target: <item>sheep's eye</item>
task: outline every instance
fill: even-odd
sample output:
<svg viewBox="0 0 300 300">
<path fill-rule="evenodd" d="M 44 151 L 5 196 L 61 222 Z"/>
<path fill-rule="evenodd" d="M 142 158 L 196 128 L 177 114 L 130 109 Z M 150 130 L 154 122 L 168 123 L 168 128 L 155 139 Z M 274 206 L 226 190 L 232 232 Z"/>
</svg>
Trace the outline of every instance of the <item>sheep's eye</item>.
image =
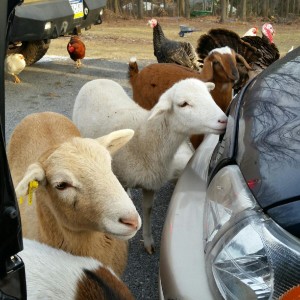
<svg viewBox="0 0 300 300">
<path fill-rule="evenodd" d="M 70 185 L 68 183 L 64 182 L 59 182 L 61 183 L 56 184 L 55 188 L 59 190 L 63 190 L 69 187 Z"/>
<path fill-rule="evenodd" d="M 180 107 L 185 107 L 189 105 L 187 102 L 184 102 L 178 105 Z"/>
</svg>

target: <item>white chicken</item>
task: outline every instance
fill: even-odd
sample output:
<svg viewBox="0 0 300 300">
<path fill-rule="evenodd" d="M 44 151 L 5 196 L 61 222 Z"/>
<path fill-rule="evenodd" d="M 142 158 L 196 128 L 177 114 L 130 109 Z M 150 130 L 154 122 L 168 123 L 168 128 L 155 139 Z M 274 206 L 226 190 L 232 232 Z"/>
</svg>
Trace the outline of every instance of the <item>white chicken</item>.
<svg viewBox="0 0 300 300">
<path fill-rule="evenodd" d="M 257 36 L 258 30 L 258 28 L 257 27 L 253 27 L 251 28 L 246 32 L 245 33 L 243 36 Z"/>
<path fill-rule="evenodd" d="M 17 75 L 21 73 L 24 69 L 26 66 L 26 64 L 24 56 L 21 54 L 15 53 L 17 54 L 11 54 L 6 56 L 5 63 L 5 72 L 13 76 L 15 80 L 14 82 L 16 83 L 20 83 L 21 81 L 19 77 Z"/>
</svg>

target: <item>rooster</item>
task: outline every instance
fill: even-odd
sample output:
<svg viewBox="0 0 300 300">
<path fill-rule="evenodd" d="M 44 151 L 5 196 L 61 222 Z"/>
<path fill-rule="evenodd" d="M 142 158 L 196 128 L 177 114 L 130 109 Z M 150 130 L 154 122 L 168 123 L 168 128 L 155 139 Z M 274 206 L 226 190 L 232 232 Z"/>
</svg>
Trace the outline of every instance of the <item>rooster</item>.
<svg viewBox="0 0 300 300">
<path fill-rule="evenodd" d="M 15 80 L 14 82 L 16 83 L 20 83 L 21 81 L 20 79 L 17 75 L 21 73 L 24 69 L 26 66 L 26 64 L 24 56 L 21 54 L 17 53 L 15 54 L 11 54 L 7 56 L 6 56 L 4 65 L 5 69 L 5 72 L 13 76 Z"/>
<path fill-rule="evenodd" d="M 239 81 L 235 85 L 235 91 L 238 92 L 245 84 L 249 80 L 257 75 L 280 57 L 279 51 L 273 41 L 273 37 L 275 32 L 271 24 L 267 23 L 262 26 L 262 37 L 256 36 L 245 36 L 241 37 L 233 31 L 221 28 L 215 29 L 211 29 L 208 33 L 201 36 L 198 41 L 196 51 L 200 58 L 204 59 L 212 49 L 227 46 L 235 50 L 238 54 L 242 55 L 251 67 L 253 70 L 247 70 L 241 62 L 238 66 L 240 77 Z"/>
<path fill-rule="evenodd" d="M 258 28 L 257 27 L 253 27 L 251 28 L 246 32 L 245 33 L 243 36 L 257 36 L 258 30 Z"/>
<path fill-rule="evenodd" d="M 72 36 L 67 46 L 67 50 L 70 56 L 70 58 L 76 62 L 76 68 L 79 68 L 81 65 L 81 58 L 82 60 L 85 56 L 85 49 L 86 49 L 85 45 L 78 36 Z"/>
<path fill-rule="evenodd" d="M 158 63 L 174 63 L 191 68 L 191 69 L 198 70 L 200 69 L 200 64 L 197 55 L 193 46 L 188 42 L 174 41 L 166 38 L 160 25 L 156 19 L 152 19 L 147 22 L 153 29 L 153 38 L 154 54 L 157 59 Z"/>
</svg>

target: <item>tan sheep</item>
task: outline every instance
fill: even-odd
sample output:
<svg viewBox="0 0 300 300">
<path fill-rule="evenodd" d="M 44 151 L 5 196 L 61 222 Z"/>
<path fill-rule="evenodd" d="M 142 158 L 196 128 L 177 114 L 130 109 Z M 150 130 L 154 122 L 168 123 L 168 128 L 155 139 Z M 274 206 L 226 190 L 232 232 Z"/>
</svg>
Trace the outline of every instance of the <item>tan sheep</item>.
<svg viewBox="0 0 300 300">
<path fill-rule="evenodd" d="M 30 115 L 23 119 L 16 127 L 11 137 L 8 147 L 8 159 L 17 197 L 24 196 L 29 193 L 29 199 L 31 194 L 28 187 L 31 182 L 38 181 L 38 187 L 34 193 L 31 206 L 24 201 L 20 206 L 23 233 L 26 238 L 34 239 L 78 256 L 89 256 L 99 260 L 104 264 L 110 266 L 118 275 L 122 274 L 127 262 L 127 240 L 135 235 L 141 224 L 141 219 L 133 203 L 113 173 L 111 167 L 111 155 L 130 140 L 133 135 L 133 130 L 124 130 L 113 132 L 105 136 L 94 139 L 82 138 L 76 126 L 67 118 L 62 115 L 51 112 L 44 112 Z"/>
</svg>

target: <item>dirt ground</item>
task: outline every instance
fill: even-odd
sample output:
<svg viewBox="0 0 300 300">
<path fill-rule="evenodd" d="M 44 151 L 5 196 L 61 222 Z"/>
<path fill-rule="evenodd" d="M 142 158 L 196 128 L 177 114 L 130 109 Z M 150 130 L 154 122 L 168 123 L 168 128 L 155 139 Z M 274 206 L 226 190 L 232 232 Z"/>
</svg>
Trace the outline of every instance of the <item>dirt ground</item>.
<svg viewBox="0 0 300 300">
<path fill-rule="evenodd" d="M 140 20 L 118 16 L 107 10 L 106 9 L 103 19 L 103 24 L 94 26 L 89 30 L 83 30 L 81 36 L 86 45 L 86 57 L 128 61 L 130 57 L 134 56 L 138 59 L 155 59 L 153 53 L 152 30 L 147 24 L 150 17 Z M 254 26 L 260 28 L 265 22 L 260 19 L 244 22 L 230 20 L 224 24 L 219 24 L 219 17 L 206 16 L 208 17 L 201 17 L 188 19 L 175 17 L 157 17 L 167 38 L 179 41 L 190 41 L 195 48 L 199 37 L 210 29 L 220 27 L 230 29 L 242 35 L 250 28 Z M 300 45 L 300 21 L 299 20 L 286 24 L 273 23 L 276 33 L 274 40 L 280 51 L 281 55 L 285 55 L 288 50 L 293 46 L 295 48 Z M 52 41 L 47 54 L 52 55 L 63 55 L 68 56 L 66 47 L 69 37 L 62 37 Z M 183 37 L 179 37 L 180 25 L 185 25 L 194 29 L 194 32 L 187 34 Z"/>
</svg>

